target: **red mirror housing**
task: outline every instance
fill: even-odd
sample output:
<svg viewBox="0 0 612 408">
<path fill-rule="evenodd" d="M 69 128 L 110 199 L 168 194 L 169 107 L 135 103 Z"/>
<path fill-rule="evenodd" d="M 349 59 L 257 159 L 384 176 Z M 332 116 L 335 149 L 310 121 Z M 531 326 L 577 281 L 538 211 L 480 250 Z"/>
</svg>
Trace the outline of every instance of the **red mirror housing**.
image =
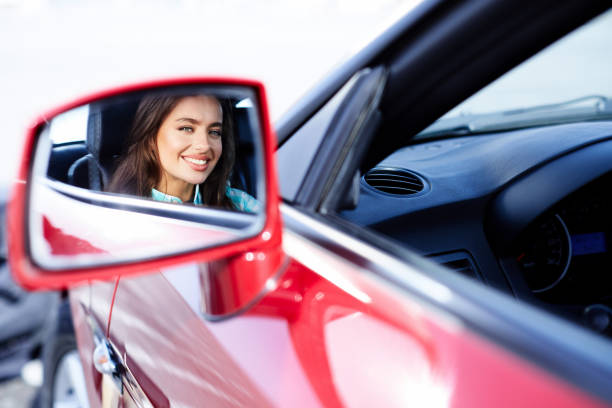
<svg viewBox="0 0 612 408">
<path fill-rule="evenodd" d="M 218 78 L 187 78 L 156 81 L 125 86 L 84 97 L 40 116 L 27 131 L 18 178 L 13 188 L 7 210 L 8 255 L 14 279 L 26 289 L 63 289 L 89 280 L 108 280 L 116 277 L 156 271 L 160 269 L 186 263 L 202 264 L 212 262 L 201 278 L 209 293 L 205 313 L 220 315 L 234 312 L 257 297 L 274 276 L 282 262 L 281 235 L 282 231 L 274 154 L 276 141 L 269 117 L 265 89 L 261 83 L 253 80 Z M 230 93 L 237 89 L 248 90 L 252 96 L 260 131 L 255 133 L 261 158 L 258 188 L 264 191 L 260 222 L 255 233 L 231 235 L 235 232 L 230 226 L 249 218 L 243 214 L 191 207 L 182 211 L 178 206 L 128 198 L 117 198 L 107 193 L 78 188 L 39 176 L 36 172 L 42 134 L 52 121 L 60 115 L 80 107 L 108 100 L 118 100 L 127 95 L 172 89 L 182 89 L 186 87 L 203 87 Z M 105 226 L 100 217 L 111 217 L 112 214 L 127 215 L 134 221 L 151 227 L 146 238 L 147 250 L 145 255 L 138 255 L 141 237 L 136 237 L 132 247 L 115 257 L 113 246 L 100 246 L 98 237 L 103 235 Z M 37 255 L 33 244 L 36 240 L 41 241 L 54 262 L 48 263 Z M 166 215 L 176 210 L 196 214 L 189 222 Z M 61 202 L 80 210 L 59 216 L 65 209 Z M 129 220 L 119 224 L 119 233 L 130 230 Z M 85 220 L 98 220 L 85 228 L 73 227 Z M 215 214 L 221 214 L 224 228 L 217 226 Z M 174 245 L 173 251 L 165 251 L 163 246 Z M 45 190 L 47 195 L 37 195 L 40 189 Z M 38 197 L 46 197 L 43 202 L 33 200 Z M 227 243 L 221 237 L 233 236 Z M 107 254 L 98 261 L 96 254 Z M 112 203 L 118 200 L 124 200 L 122 205 Z M 198 211 L 208 215 L 200 219 Z M 31 225 L 40 222 L 38 230 Z M 116 213 L 108 213 L 110 207 Z"/>
</svg>

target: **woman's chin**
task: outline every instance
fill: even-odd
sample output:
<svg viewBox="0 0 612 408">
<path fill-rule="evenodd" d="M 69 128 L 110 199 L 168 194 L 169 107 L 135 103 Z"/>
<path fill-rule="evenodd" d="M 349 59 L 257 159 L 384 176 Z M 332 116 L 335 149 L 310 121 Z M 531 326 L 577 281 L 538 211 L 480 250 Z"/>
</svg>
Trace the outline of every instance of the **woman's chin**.
<svg viewBox="0 0 612 408">
<path fill-rule="evenodd" d="M 207 174 L 206 176 L 192 177 L 186 178 L 185 181 L 187 181 L 189 183 L 194 185 L 201 184 L 205 182 L 207 178 Z"/>
</svg>

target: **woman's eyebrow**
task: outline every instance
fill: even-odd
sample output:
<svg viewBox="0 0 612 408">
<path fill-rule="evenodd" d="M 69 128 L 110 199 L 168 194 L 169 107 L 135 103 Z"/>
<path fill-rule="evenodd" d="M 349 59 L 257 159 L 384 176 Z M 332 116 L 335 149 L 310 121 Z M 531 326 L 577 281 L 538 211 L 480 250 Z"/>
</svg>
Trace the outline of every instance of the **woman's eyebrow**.
<svg viewBox="0 0 612 408">
<path fill-rule="evenodd" d="M 176 122 L 188 122 L 196 125 L 200 125 L 202 122 L 196 119 L 188 117 L 184 117 L 176 119 Z M 210 124 L 209 123 L 208 128 L 217 127 L 222 127 L 222 123 L 220 122 L 214 122 Z"/>
<path fill-rule="evenodd" d="M 199 125 L 201 123 L 199 120 L 192 118 L 187 117 L 184 117 L 176 119 L 176 122 L 180 122 L 183 121 Z"/>
</svg>

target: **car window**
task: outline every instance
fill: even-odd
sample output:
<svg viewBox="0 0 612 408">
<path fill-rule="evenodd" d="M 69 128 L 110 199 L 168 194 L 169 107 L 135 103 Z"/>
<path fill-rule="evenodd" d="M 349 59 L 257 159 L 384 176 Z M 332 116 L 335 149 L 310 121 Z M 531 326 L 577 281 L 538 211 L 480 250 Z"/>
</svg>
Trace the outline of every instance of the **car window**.
<svg viewBox="0 0 612 408">
<path fill-rule="evenodd" d="M 278 173 L 281 196 L 286 200 L 291 201 L 295 199 L 305 175 L 315 158 L 315 155 L 338 108 L 348 92 L 354 84 L 354 79 L 351 79 L 343 88 L 314 115 L 285 143 L 277 150 L 277 157 L 279 168 L 290 168 L 292 171 L 282 171 Z"/>
<path fill-rule="evenodd" d="M 52 121 L 49 131 L 49 137 L 51 140 L 53 145 L 57 145 L 72 142 L 76 142 L 80 141 L 84 142 L 87 134 L 87 126 L 89 114 L 89 105 L 86 105 L 67 112 L 63 115 L 57 117 L 57 119 Z"/>
<path fill-rule="evenodd" d="M 562 110 L 571 110 L 582 109 L 585 116 L 612 115 L 612 76 L 612 54 L 610 46 L 612 35 L 612 11 L 608 11 L 545 49 L 527 61 L 510 71 L 451 110 L 417 136 L 418 139 L 428 138 L 451 132 L 463 134 L 486 131 L 493 128 L 500 130 L 521 127 L 535 118 L 540 119 L 544 124 L 567 120 L 567 115 L 560 116 L 553 113 Z"/>
</svg>

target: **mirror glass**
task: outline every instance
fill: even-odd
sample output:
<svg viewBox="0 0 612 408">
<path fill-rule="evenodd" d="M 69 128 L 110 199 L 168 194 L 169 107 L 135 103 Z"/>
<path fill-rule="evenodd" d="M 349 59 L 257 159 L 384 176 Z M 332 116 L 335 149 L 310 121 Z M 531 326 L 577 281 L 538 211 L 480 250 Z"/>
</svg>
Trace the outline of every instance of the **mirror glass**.
<svg viewBox="0 0 612 408">
<path fill-rule="evenodd" d="M 51 117 L 40 130 L 33 158 L 28 205 L 28 223 L 29 247 L 33 261 L 46 269 L 69 269 L 148 259 L 227 243 L 256 235 L 264 225 L 265 185 L 260 108 L 256 91 L 247 86 L 198 85 L 157 88 L 124 93 L 93 101 Z"/>
</svg>

